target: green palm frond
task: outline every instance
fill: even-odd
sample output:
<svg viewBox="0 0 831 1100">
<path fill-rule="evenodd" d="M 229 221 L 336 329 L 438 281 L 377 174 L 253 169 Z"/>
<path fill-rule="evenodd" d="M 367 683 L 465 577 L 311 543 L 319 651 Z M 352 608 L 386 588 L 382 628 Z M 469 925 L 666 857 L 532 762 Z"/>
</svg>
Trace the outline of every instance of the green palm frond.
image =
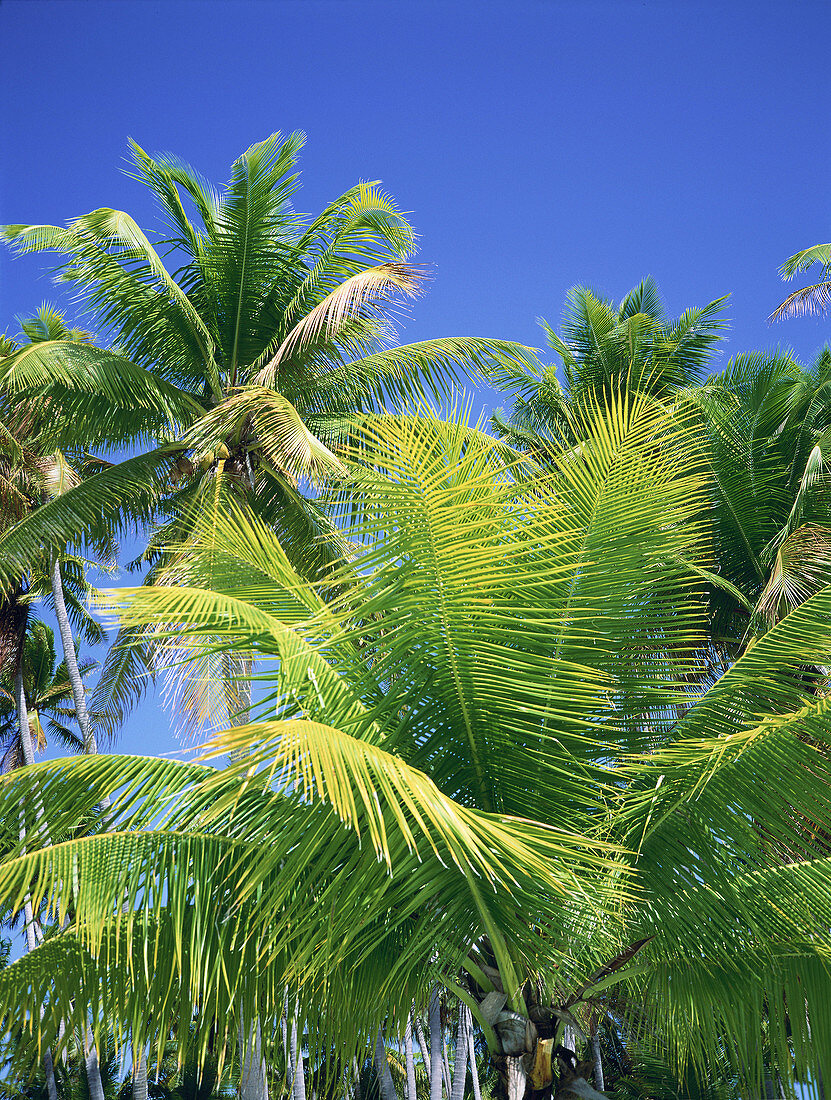
<svg viewBox="0 0 831 1100">
<path fill-rule="evenodd" d="M 54 446 L 71 445 L 80 437 L 91 447 L 104 443 L 118 443 L 131 436 L 125 427 L 116 435 L 108 430 L 111 421 L 124 424 L 129 415 L 133 421 L 132 437 L 167 435 L 178 426 L 186 426 L 204 411 L 197 401 L 175 387 L 156 378 L 124 357 L 89 345 L 59 340 L 28 344 L 3 361 L 0 383 L 10 396 L 38 391 L 42 399 L 42 415 L 39 422 L 55 440 Z M 56 416 L 64 425 L 62 434 L 57 428 Z"/>
<path fill-rule="evenodd" d="M 77 545 L 82 538 L 92 542 L 101 537 L 110 536 L 114 530 L 129 530 L 142 521 L 151 520 L 169 484 L 170 469 L 176 458 L 185 448 L 182 444 L 170 444 L 102 470 L 74 488 L 45 504 L 2 536 L 0 540 L 0 579 L 7 584 L 12 578 L 26 572 L 33 558 L 38 559 L 46 546 L 61 549 L 67 545 Z"/>
<path fill-rule="evenodd" d="M 788 296 L 770 316 L 769 321 L 773 322 L 787 318 L 825 313 L 831 300 L 831 282 L 828 277 L 831 272 L 831 244 L 818 244 L 797 252 L 786 260 L 780 269 L 780 274 L 786 281 L 818 264 L 822 267 L 822 281 L 800 289 Z"/>
<path fill-rule="evenodd" d="M 328 448 L 310 432 L 290 402 L 280 394 L 269 388 L 249 386 L 227 398 L 199 420 L 193 428 L 183 436 L 183 442 L 194 450 L 196 461 L 208 451 L 212 456 L 226 442 L 239 448 L 248 434 L 254 437 L 248 449 L 258 450 L 271 468 L 297 479 L 328 473 L 344 476 L 346 472 L 344 466 Z"/>
</svg>

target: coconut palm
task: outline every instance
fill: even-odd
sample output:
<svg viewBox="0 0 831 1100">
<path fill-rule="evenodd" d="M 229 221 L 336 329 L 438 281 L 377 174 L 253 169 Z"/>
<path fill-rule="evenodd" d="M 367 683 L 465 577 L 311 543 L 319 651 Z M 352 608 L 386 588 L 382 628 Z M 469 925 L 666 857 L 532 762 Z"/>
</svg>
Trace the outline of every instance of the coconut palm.
<svg viewBox="0 0 831 1100">
<path fill-rule="evenodd" d="M 717 571 L 722 582 L 709 590 L 715 666 L 722 672 L 748 639 L 825 584 L 831 576 L 831 514 L 827 472 L 831 403 L 831 353 L 825 348 L 807 368 L 785 352 L 741 354 L 707 379 L 714 363 L 711 355 L 725 325 L 719 314 L 724 298 L 668 323 L 654 282 L 647 278 L 616 307 L 582 287 L 570 290 L 560 336 L 543 321 L 549 345 L 559 355 L 563 385 L 553 367 L 501 371 L 498 381 L 514 400 L 511 415 L 497 414 L 493 424 L 502 437 L 545 462 L 566 442 L 575 443 L 569 410 L 580 404 L 585 393 L 616 379 L 671 403 L 686 417 L 693 408 L 700 423 L 694 441 L 709 472 Z"/>
<path fill-rule="evenodd" d="M 9 394 L 36 394 L 47 405 L 54 444 L 130 446 L 152 439 L 158 446 L 97 474 L 42 511 L 4 543 L 2 569 L 12 569 L 35 544 L 65 545 L 84 533 L 109 533 L 112 523 L 167 516 L 149 552 L 153 560 L 172 539 L 180 540 L 221 479 L 279 530 L 297 565 L 313 572 L 328 560 L 324 535 L 331 531 L 299 491 L 308 476 L 342 469 L 332 452 L 357 412 L 418 395 L 443 396 L 456 381 L 499 364 L 524 361 L 525 351 L 503 341 L 449 338 L 391 347 L 390 316 L 396 300 L 415 296 L 425 277 L 410 261 L 414 239 L 411 227 L 376 183 L 353 186 L 313 219 L 298 215 L 290 201 L 299 181 L 295 163 L 304 136 L 275 134 L 247 150 L 234 164 L 230 181 L 221 192 L 174 156 L 154 158 L 132 144 L 135 177 L 152 191 L 167 229 L 153 241 L 126 212 L 96 210 L 66 226 L 8 226 L 4 233 L 18 252 L 54 250 L 66 257 L 60 276 L 82 294 L 110 351 L 60 339 L 29 347 L 4 360 L 0 383 Z"/>
<path fill-rule="evenodd" d="M 821 270 L 820 281 L 813 283 L 794 292 L 781 303 L 769 318 L 770 322 L 795 317 L 825 313 L 831 300 L 831 244 L 817 244 L 802 250 L 789 257 L 780 268 L 779 272 L 783 279 L 788 281 L 818 264 Z"/>
<path fill-rule="evenodd" d="M 60 451 L 50 451 L 49 444 L 37 426 L 42 419 L 32 403 L 5 392 L 0 399 L 4 422 L 0 440 L 0 471 L 5 489 L 2 527 L 7 528 L 31 515 L 36 509 L 82 481 L 75 468 L 83 470 L 89 461 L 77 439 L 73 446 L 75 465 Z M 91 642 L 102 641 L 103 633 L 86 611 L 84 601 L 91 591 L 85 577 L 85 562 L 67 553 L 65 547 L 32 556 L 23 576 L 27 576 L 30 586 L 46 588 L 50 595 L 58 623 L 66 667 L 78 722 L 88 752 L 97 752 L 96 738 L 90 721 L 82 675 L 77 656 L 73 627 Z M 12 358 L 26 348 L 60 345 L 87 344 L 90 338 L 84 331 L 67 327 L 63 314 L 44 304 L 32 318 L 20 320 L 21 336 L 29 340 L 27 345 L 4 337 L 3 353 Z M 99 552 L 112 553 L 109 537 L 100 539 Z M 32 561 L 37 562 L 33 576 Z"/>
<path fill-rule="evenodd" d="M 26 681 L 27 656 L 45 671 L 51 640 L 36 628 L 31 644 L 38 652 L 27 654 L 27 622 L 31 600 L 44 591 L 51 595 L 62 639 L 65 673 L 85 752 L 96 753 L 97 745 L 88 714 L 83 676 L 86 670 L 79 665 L 72 627 L 92 642 L 101 641 L 104 633 L 83 604 L 91 590 L 86 578 L 85 561 L 54 548 L 32 554 L 21 574 L 6 577 L 4 602 L 10 613 L 5 617 L 15 641 L 8 674 L 18 729 L 8 736 L 4 761 L 8 767 L 34 763 L 35 744 L 44 738 L 35 712 L 33 730 Z M 0 527 L 6 529 L 26 519 L 39 505 L 61 493 L 67 484 L 77 484 L 79 480 L 61 452 L 51 453 L 36 425 L 41 418 L 32 402 L 4 393 L 0 397 L 3 425 L 0 434 L 0 481 L 3 504 Z M 66 327 L 63 316 L 44 305 L 34 318 L 21 321 L 22 335 L 30 340 L 27 346 L 83 343 L 87 334 Z M 103 1086 L 94 1045 L 88 1044 L 86 1076 L 93 1100 L 103 1100 Z M 27 902 L 26 934 L 29 952 L 35 948 L 40 929 Z M 47 1050 L 45 1073 L 50 1096 L 55 1100 L 57 1088 L 50 1054 Z M 17 342 L 4 337 L 0 350 L 7 359 L 22 350 Z M 34 797 L 43 836 L 50 835 L 41 797 Z M 32 689 L 43 687 L 36 672 Z"/>
<path fill-rule="evenodd" d="M 262 1020 L 265 1051 L 275 1043 L 288 989 L 312 1050 L 366 1051 L 384 1020 L 392 1031 L 440 980 L 472 1010 L 512 1097 L 551 1083 L 553 1046 L 619 985 L 673 1058 L 700 1071 L 726 1062 L 735 1076 L 761 1080 L 768 1059 L 785 1081 L 826 1066 L 831 1037 L 826 963 L 831 923 L 827 834 L 806 826 L 831 818 L 827 706 L 809 669 L 831 663 L 827 626 L 831 596 L 823 589 L 781 619 L 678 719 L 676 706 L 706 644 L 710 533 L 704 524 L 709 478 L 675 412 L 646 394 L 609 394 L 573 428 L 582 445 L 562 450 L 556 467 L 533 475 L 506 463 L 507 451 L 463 424 L 385 417 L 368 429 L 378 469 L 354 472 L 353 559 L 338 569 L 339 595 L 328 602 L 294 569 L 269 527 L 230 504 L 200 521 L 177 563 L 179 584 L 122 591 L 114 596 L 126 627 L 161 624 L 187 642 L 259 655 L 266 693 L 255 721 L 217 735 L 207 753 L 232 756 L 229 766 L 112 757 L 40 764 L 0 787 L 0 814 L 15 811 L 37 780 L 57 828 L 70 824 L 109 792 L 121 791 L 111 831 L 43 849 L 29 813 L 31 849 L 0 866 L 0 895 L 18 908 L 26 891 L 72 916 L 67 930 L 0 976 L 0 1009 L 43 1042 L 58 1042 L 58 1020 L 91 1010 L 140 1042 L 149 1015 L 157 1029 L 196 1012 L 232 1039 L 241 1018 Z M 26 1014 L 20 989 L 46 1012 Z M 206 1027 L 192 1044 L 206 1054 Z M 757 1041 L 764 1020 L 768 1050 Z"/>
<path fill-rule="evenodd" d="M 22 677 L 32 742 L 43 753 L 49 740 L 57 741 L 63 748 L 75 753 L 84 752 L 84 739 L 71 726 L 77 721 L 65 661 L 57 666 L 53 632 L 44 622 L 29 619 L 22 652 Z M 14 676 L 8 668 L 0 676 L 0 735 L 3 751 L 0 767 L 7 771 L 22 766 L 24 762 L 15 696 Z M 96 662 L 83 659 L 80 663 L 81 676 L 87 676 L 96 668 Z"/>
<path fill-rule="evenodd" d="M 4 1100 L 53 1100 L 56 1095 L 62 1100 L 89 1100 L 92 1092 L 87 1078 L 81 1044 L 74 1037 L 67 1045 L 66 1057 L 56 1065 L 55 1073 L 57 1093 L 51 1093 L 43 1073 L 19 1075 L 15 1070 L 14 1059 L 8 1065 L 9 1070 L 0 1084 L 0 1097 Z M 101 1090 L 105 1100 L 118 1100 L 119 1094 L 119 1063 L 111 1048 L 101 1060 L 100 1070 Z M 16 1042 L 25 1042 L 24 1038 L 18 1035 Z"/>
<path fill-rule="evenodd" d="M 574 286 L 568 291 L 559 334 L 545 319 L 540 321 L 547 343 L 557 357 L 557 366 L 507 365 L 494 374 L 496 385 L 511 395 L 513 406 L 509 420 L 500 412 L 495 416 L 494 427 L 519 445 L 541 449 L 549 438 L 557 442 L 570 434 L 564 403 L 576 404 L 605 390 L 615 390 L 624 384 L 666 399 L 681 389 L 704 379 L 709 371 L 713 352 L 727 326 L 722 314 L 727 298 L 717 299 L 702 308 L 689 309 L 676 319 L 669 318 L 654 279 L 647 277 L 617 304 L 584 286 Z"/>
<path fill-rule="evenodd" d="M 831 355 L 825 348 L 807 369 L 787 354 L 747 354 L 730 361 L 725 369 L 700 387 L 685 391 L 680 400 L 692 403 L 701 413 L 701 440 L 710 470 L 719 574 L 735 588 L 713 591 L 714 633 L 725 647 L 728 657 L 740 648 L 742 638 L 762 630 L 831 580 L 831 500 L 828 477 L 831 413 Z"/>
</svg>

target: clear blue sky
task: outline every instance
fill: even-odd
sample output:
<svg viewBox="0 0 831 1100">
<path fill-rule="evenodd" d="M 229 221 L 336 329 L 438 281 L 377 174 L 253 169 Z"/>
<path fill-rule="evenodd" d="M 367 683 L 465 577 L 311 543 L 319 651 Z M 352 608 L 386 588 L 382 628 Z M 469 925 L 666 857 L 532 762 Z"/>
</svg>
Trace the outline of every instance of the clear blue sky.
<svg viewBox="0 0 831 1100">
<path fill-rule="evenodd" d="M 380 179 L 412 218 L 421 236 L 420 259 L 433 269 L 434 281 L 401 334 L 406 339 L 451 335 L 493 335 L 539 345 L 538 315 L 557 321 L 567 287 L 582 281 L 618 299 L 647 272 L 655 276 L 673 313 L 731 292 L 732 335 L 726 354 L 782 343 L 808 358 L 831 333 L 831 321 L 806 320 L 768 328 L 765 319 L 786 293 L 776 267 L 797 248 L 831 238 L 831 121 L 824 92 L 831 35 L 831 4 L 809 0 L 693 2 L 646 0 L 568 0 L 522 3 L 385 0 L 107 0 L 0 0 L 0 148 L 0 222 L 61 222 L 101 205 L 127 209 L 145 226 L 154 218 L 143 188 L 122 174 L 128 134 L 150 151 L 174 151 L 220 182 L 237 154 L 272 131 L 302 129 L 308 135 L 298 207 L 314 212 L 358 179 Z M 39 257 L 11 261 L 0 258 L 0 332 L 46 298 L 61 303 Z M 150 703 L 131 721 L 120 743 L 127 751 L 160 752 L 176 748 L 162 712 Z"/>
</svg>

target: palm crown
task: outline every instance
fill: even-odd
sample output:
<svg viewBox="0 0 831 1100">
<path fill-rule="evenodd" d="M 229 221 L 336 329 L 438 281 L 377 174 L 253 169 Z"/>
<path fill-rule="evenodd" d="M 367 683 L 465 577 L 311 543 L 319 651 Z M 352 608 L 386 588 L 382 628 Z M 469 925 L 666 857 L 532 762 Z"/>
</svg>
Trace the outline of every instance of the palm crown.
<svg viewBox="0 0 831 1100">
<path fill-rule="evenodd" d="M 84 741 L 70 724 L 75 718 L 71 687 L 65 661 L 56 666 L 56 655 L 53 632 L 45 623 L 32 619 L 28 624 L 22 648 L 22 678 L 33 743 L 42 751 L 46 749 L 48 733 L 66 748 L 75 753 L 84 752 Z M 0 735 L 3 745 L 2 770 L 11 770 L 22 765 L 23 758 L 21 749 L 12 670 L 8 668 L 0 676 Z M 95 662 L 88 659 L 80 662 L 81 676 L 86 676 L 96 668 Z"/>
<path fill-rule="evenodd" d="M 304 138 L 276 134 L 246 151 L 234 164 L 229 184 L 218 192 L 192 168 L 169 156 L 154 159 L 133 144 L 135 176 L 154 192 L 168 229 L 154 244 L 126 212 L 98 209 L 63 228 L 54 226 L 6 226 L 5 235 L 19 252 L 55 250 L 67 257 L 60 276 L 80 289 L 111 351 L 59 339 L 25 349 L 3 361 L 2 384 L 11 395 L 36 393 L 48 403 L 50 430 L 58 446 L 66 436 L 88 447 L 155 441 L 160 447 L 98 474 L 93 484 L 70 493 L 4 544 L 4 563 L 20 559 L 39 540 L 67 543 L 81 531 L 104 531 L 128 504 L 134 517 L 151 517 L 165 498 L 180 538 L 214 475 L 229 480 L 257 502 L 257 510 L 308 551 L 317 518 L 297 495 L 297 480 L 324 471 L 343 471 L 330 449 L 343 437 L 356 414 L 394 399 L 444 395 L 457 380 L 502 364 L 526 361 L 526 351 L 507 342 L 453 337 L 390 348 L 390 306 L 418 291 L 424 275 L 409 262 L 414 242 L 412 228 L 375 183 L 353 186 L 313 219 L 298 215 L 290 201 L 298 182 L 296 159 Z M 157 541 L 162 544 L 174 535 L 168 529 Z"/>
</svg>

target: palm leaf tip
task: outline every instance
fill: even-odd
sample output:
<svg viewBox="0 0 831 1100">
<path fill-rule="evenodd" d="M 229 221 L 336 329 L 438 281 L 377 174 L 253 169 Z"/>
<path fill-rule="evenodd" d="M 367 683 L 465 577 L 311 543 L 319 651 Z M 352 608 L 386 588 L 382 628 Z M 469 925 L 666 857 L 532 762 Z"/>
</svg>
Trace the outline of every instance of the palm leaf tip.
<svg viewBox="0 0 831 1100">
<path fill-rule="evenodd" d="M 788 296 L 774 312 L 769 316 L 769 322 L 772 323 L 780 320 L 808 316 L 813 316 L 826 313 L 831 302 L 831 279 L 801 289 Z"/>
<path fill-rule="evenodd" d="M 387 262 L 357 273 L 345 280 L 294 326 L 277 350 L 271 361 L 263 370 L 264 375 L 291 353 L 299 350 L 323 336 L 333 340 L 347 323 L 357 317 L 376 315 L 380 306 L 388 302 L 397 292 L 411 299 L 417 295 L 428 276 L 424 269 L 412 264 L 403 262 Z"/>
</svg>

